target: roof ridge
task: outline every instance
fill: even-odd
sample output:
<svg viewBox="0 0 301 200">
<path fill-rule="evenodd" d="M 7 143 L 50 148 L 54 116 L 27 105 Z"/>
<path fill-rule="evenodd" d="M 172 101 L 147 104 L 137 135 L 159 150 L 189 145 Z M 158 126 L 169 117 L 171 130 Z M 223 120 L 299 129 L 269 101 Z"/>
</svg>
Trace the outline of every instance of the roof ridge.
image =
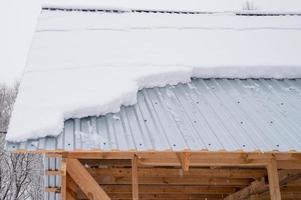
<svg viewBox="0 0 301 200">
<path fill-rule="evenodd" d="M 193 11 L 189 10 L 185 11 L 176 10 L 172 10 L 150 9 L 126 9 L 122 8 L 98 7 L 100 8 L 94 7 L 70 7 L 50 6 L 44 6 L 41 10 L 58 11 L 75 12 L 73 11 L 82 12 L 95 12 L 116 13 L 155 13 L 176 14 L 231 14 L 241 16 L 301 16 L 301 12 L 292 12 L 260 11 L 248 11 L 246 10 L 240 11 Z"/>
</svg>

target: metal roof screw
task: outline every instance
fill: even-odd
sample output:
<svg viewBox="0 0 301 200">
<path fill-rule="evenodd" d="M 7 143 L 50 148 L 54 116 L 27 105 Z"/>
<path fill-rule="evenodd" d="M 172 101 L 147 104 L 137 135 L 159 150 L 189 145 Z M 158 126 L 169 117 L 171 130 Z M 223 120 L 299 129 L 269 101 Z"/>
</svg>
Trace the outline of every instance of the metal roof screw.
<svg viewBox="0 0 301 200">
<path fill-rule="evenodd" d="M 211 143 L 209 143 L 208 146 L 211 146 Z"/>
<path fill-rule="evenodd" d="M 69 146 L 72 144 L 68 143 L 68 147 Z"/>
<path fill-rule="evenodd" d="M 197 104 L 199 104 L 198 100 L 196 103 Z"/>
<path fill-rule="evenodd" d="M 245 147 L 245 145 L 241 145 L 244 147 Z"/>
<path fill-rule="evenodd" d="M 240 104 L 240 101 L 237 101 L 237 104 Z"/>
<path fill-rule="evenodd" d="M 279 147 L 281 145 L 278 144 L 275 146 Z"/>
<path fill-rule="evenodd" d="M 16 148 L 14 145 L 13 148 Z"/>
<path fill-rule="evenodd" d="M 281 105 L 284 105 L 283 101 L 282 103 L 281 101 Z"/>
<path fill-rule="evenodd" d="M 194 119 L 194 123 L 197 123 L 196 119 L 195 121 Z"/>
<path fill-rule="evenodd" d="M 159 103 L 155 102 L 156 105 Z"/>
<path fill-rule="evenodd" d="M 141 142 L 139 145 L 142 146 Z"/>
<path fill-rule="evenodd" d="M 274 121 L 270 121 L 271 125 L 273 122 Z"/>
<path fill-rule="evenodd" d="M 105 141 L 103 144 L 106 145 Z"/>
<path fill-rule="evenodd" d="M 241 121 L 240 124 L 243 124 L 243 121 Z"/>
<path fill-rule="evenodd" d="M 174 148 L 176 145 L 177 144 L 173 144 Z"/>
<path fill-rule="evenodd" d="M 145 120 L 144 118 L 144 122 L 147 122 L 146 118 Z"/>
</svg>

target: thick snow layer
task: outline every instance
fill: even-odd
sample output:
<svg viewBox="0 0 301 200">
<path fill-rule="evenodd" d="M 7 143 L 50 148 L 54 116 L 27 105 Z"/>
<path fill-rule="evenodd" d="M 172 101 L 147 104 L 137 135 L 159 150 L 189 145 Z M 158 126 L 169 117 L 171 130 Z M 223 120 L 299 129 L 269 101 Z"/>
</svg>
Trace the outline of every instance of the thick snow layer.
<svg viewBox="0 0 301 200">
<path fill-rule="evenodd" d="M 189 82 L 191 77 L 268 78 L 301 78 L 301 42 L 300 38 L 301 30 L 301 17 L 244 17 L 229 15 L 187 15 L 165 14 L 139 14 L 135 13 L 115 14 L 104 13 L 58 12 L 44 11 L 40 18 L 28 59 L 27 66 L 21 83 L 20 90 L 14 109 L 7 137 L 8 141 L 23 141 L 30 138 L 36 138 L 48 135 L 58 135 L 63 129 L 63 123 L 65 119 L 97 115 L 103 115 L 110 112 L 118 112 L 121 105 L 132 105 L 136 103 L 136 94 L 139 89 L 150 87 Z"/>
</svg>

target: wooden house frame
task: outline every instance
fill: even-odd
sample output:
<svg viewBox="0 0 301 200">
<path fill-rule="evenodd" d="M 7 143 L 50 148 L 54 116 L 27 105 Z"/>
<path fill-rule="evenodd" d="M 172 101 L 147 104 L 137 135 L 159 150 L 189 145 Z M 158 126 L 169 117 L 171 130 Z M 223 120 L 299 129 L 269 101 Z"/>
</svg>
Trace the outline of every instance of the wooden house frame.
<svg viewBox="0 0 301 200">
<path fill-rule="evenodd" d="M 105 200 L 114 199 L 132 199 L 134 200 L 143 199 L 215 199 L 223 194 L 225 200 L 246 199 L 268 199 L 270 193 L 270 199 L 274 200 L 285 199 L 301 199 L 300 193 L 293 194 L 301 187 L 296 186 L 299 182 L 290 186 L 290 183 L 295 181 L 301 178 L 301 154 L 294 152 L 285 153 L 273 152 L 264 153 L 260 152 L 251 153 L 235 152 L 207 152 L 203 151 L 197 152 L 192 151 L 170 152 L 149 151 L 145 152 L 133 151 L 126 152 L 118 151 L 103 152 L 99 151 L 51 151 L 46 153 L 46 156 L 58 158 L 62 159 L 61 164 L 61 169 L 57 170 L 47 170 L 45 176 L 61 175 L 61 188 L 45 188 L 49 192 L 60 192 L 62 200 L 89 199 L 101 199 Z M 101 177 L 109 175 L 113 177 L 127 180 L 128 184 L 124 185 L 119 190 L 104 184 L 99 184 Z M 253 181 L 246 185 L 244 179 L 253 177 Z M 162 184 L 158 187 L 152 186 L 153 183 Z M 193 190 L 198 191 L 198 195 L 193 195 Z M 192 185 L 185 185 L 188 181 Z M 182 179 L 187 175 L 188 179 Z M 205 194 L 200 194 L 202 190 Z M 147 180 L 143 179 L 148 176 Z"/>
</svg>

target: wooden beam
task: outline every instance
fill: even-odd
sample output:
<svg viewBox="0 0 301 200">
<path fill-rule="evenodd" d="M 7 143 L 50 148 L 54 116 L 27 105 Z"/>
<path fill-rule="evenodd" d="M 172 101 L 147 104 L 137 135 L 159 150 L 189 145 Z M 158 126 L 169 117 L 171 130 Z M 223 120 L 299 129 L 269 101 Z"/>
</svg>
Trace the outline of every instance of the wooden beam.
<svg viewBox="0 0 301 200">
<path fill-rule="evenodd" d="M 237 187 L 231 187 L 215 186 L 209 185 L 211 186 L 206 186 L 190 185 L 186 186 L 178 185 L 140 185 L 139 183 L 139 195 L 144 194 L 225 194 L 231 194 L 237 191 Z M 103 190 L 108 194 L 132 194 L 132 185 L 102 185 Z M 47 192 L 60 193 L 60 188 L 55 188 L 51 187 L 53 188 L 45 188 L 46 193 Z M 294 189 L 300 191 L 300 187 L 291 187 Z M 80 193 L 79 189 L 77 193 Z"/>
<path fill-rule="evenodd" d="M 140 199 L 143 200 L 206 200 L 218 200 L 222 199 L 223 195 L 221 194 L 178 194 L 142 194 L 144 195 L 140 195 Z M 116 193 L 118 194 L 111 194 L 111 198 L 115 200 L 132 200 L 132 195 L 130 194 L 120 194 Z M 85 199 L 86 200 L 88 198 L 78 198 L 81 200 L 81 199 Z"/>
<path fill-rule="evenodd" d="M 209 185 L 222 186 L 235 186 L 242 187 L 247 186 L 254 180 L 252 179 L 247 179 L 225 178 L 209 178 L 211 177 L 205 178 L 188 177 L 182 176 L 184 177 L 146 177 L 140 178 L 139 176 L 139 184 L 152 185 L 196 185 L 205 186 Z M 98 184 L 103 185 L 127 185 L 132 183 L 132 178 L 130 177 L 116 177 L 108 175 L 109 176 L 96 176 L 92 175 L 98 183 Z"/>
<path fill-rule="evenodd" d="M 230 187 L 204 186 L 190 185 L 186 186 L 178 185 L 143 185 L 139 184 L 139 197 L 143 194 L 230 194 L 236 191 L 238 189 L 235 187 Z M 118 194 L 116 193 L 125 194 L 131 194 L 131 185 L 103 185 L 102 188 L 109 194 L 113 193 Z"/>
<path fill-rule="evenodd" d="M 67 167 L 67 171 L 75 182 L 84 193 L 90 200 L 110 200 L 110 198 L 98 184 L 89 173 L 81 163 L 76 159 L 67 159 L 68 164 Z"/>
<path fill-rule="evenodd" d="M 67 200 L 67 163 L 66 159 L 63 158 L 61 161 L 61 199 L 63 200 Z"/>
<path fill-rule="evenodd" d="M 67 174 L 66 180 L 67 184 L 67 189 L 66 194 L 67 200 L 76 200 L 77 193 L 78 191 L 78 187 L 74 180 L 73 180 L 69 174 L 68 172 Z"/>
<path fill-rule="evenodd" d="M 257 180 L 253 182 L 248 186 L 242 189 L 235 193 L 230 195 L 223 199 L 226 200 L 241 200 L 249 198 L 252 195 L 260 193 L 267 191 L 268 191 L 269 187 L 268 185 L 261 181 L 257 181 Z"/>
<path fill-rule="evenodd" d="M 138 175 L 137 171 L 138 169 L 137 164 L 138 166 L 137 160 L 138 160 L 137 156 L 134 156 L 132 160 L 132 192 L 133 200 L 139 200 L 139 190 L 138 179 Z"/>
<path fill-rule="evenodd" d="M 184 152 L 182 153 L 177 153 L 179 161 L 180 161 L 182 168 L 185 171 L 189 171 L 190 162 L 191 152 Z"/>
<path fill-rule="evenodd" d="M 224 200 L 235 200 L 246 199 L 252 196 L 253 195 L 255 195 L 263 193 L 269 191 L 269 185 L 262 181 L 257 181 L 257 180 L 253 182 L 248 186 L 226 197 Z M 290 170 L 283 170 L 279 172 L 279 179 L 280 179 L 279 183 L 280 187 L 284 186 L 291 182 L 292 182 L 301 178 L 301 172 L 300 170 L 296 171 Z"/>
<path fill-rule="evenodd" d="M 270 196 L 271 200 L 281 200 L 280 186 L 279 182 L 279 178 L 277 164 L 275 159 L 270 159 L 272 160 L 268 163 L 267 168 L 269 184 L 269 188 Z"/>
<path fill-rule="evenodd" d="M 45 192 L 57 193 L 61 193 L 61 188 L 53 187 L 46 187 L 45 190 Z"/>
<path fill-rule="evenodd" d="M 116 159 L 131 160 L 135 154 L 139 159 L 139 166 L 181 166 L 177 157 L 177 154 L 187 152 L 191 153 L 190 160 L 190 166 L 224 166 L 247 167 L 265 167 L 267 163 L 270 159 L 275 158 L 277 162 L 279 169 L 301 169 L 301 162 L 296 158 L 299 158 L 301 154 L 297 152 L 282 153 L 280 152 L 221 152 L 195 151 L 79 151 L 61 152 L 56 151 L 52 152 L 47 152 L 47 156 L 61 157 L 79 159 Z"/>
<path fill-rule="evenodd" d="M 151 167 L 147 168 L 138 168 L 138 177 L 141 179 L 145 177 L 189 177 L 189 176 L 197 178 L 229 178 L 256 179 L 260 178 L 267 175 L 266 169 L 262 168 L 263 169 L 254 168 L 256 169 L 251 169 L 223 168 L 209 169 L 211 168 L 190 168 L 189 171 L 184 171 L 180 168 L 170 168 L 158 167 L 154 168 Z M 121 177 L 131 177 L 131 169 L 127 167 L 126 168 L 120 167 L 110 167 L 104 166 L 107 168 L 98 168 L 92 167 L 87 169 L 91 175 L 102 177 L 106 176 Z"/>
</svg>

